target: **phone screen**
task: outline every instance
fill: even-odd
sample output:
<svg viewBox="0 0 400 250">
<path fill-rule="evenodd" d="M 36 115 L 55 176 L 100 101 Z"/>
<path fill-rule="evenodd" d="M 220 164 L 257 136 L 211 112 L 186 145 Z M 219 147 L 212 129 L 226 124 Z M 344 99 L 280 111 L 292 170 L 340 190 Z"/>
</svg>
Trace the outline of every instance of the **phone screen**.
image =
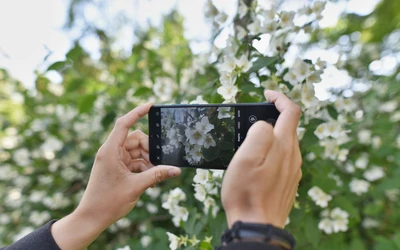
<svg viewBox="0 0 400 250">
<path fill-rule="evenodd" d="M 149 113 L 149 129 L 150 159 L 153 165 L 172 165 L 182 167 L 212 168 L 217 169 L 226 169 L 235 152 L 244 139 L 248 129 L 251 125 L 260 118 L 265 118 L 275 121 L 279 114 L 276 110 L 274 105 L 253 104 L 253 105 L 211 105 L 157 105 L 152 108 Z M 274 112 L 267 112 L 266 108 Z"/>
</svg>

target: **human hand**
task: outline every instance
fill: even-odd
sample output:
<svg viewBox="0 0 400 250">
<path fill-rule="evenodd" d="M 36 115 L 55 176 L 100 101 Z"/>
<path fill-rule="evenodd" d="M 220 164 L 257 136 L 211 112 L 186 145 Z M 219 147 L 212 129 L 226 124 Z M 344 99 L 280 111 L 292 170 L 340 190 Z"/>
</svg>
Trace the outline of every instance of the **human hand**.
<svg viewBox="0 0 400 250">
<path fill-rule="evenodd" d="M 258 121 L 250 128 L 244 141 L 232 159 L 225 174 L 221 190 L 222 203 L 226 213 L 229 228 L 237 221 L 271 224 L 278 227 L 283 228 L 291 209 L 297 192 L 298 184 L 302 175 L 301 168 L 302 160 L 297 137 L 297 127 L 301 112 L 300 108 L 281 93 L 273 91 L 266 91 L 265 95 L 268 101 L 274 102 L 277 108 L 281 113 L 274 127 L 264 121 Z"/>
<path fill-rule="evenodd" d="M 84 248 L 97 238 L 98 235 L 113 223 L 123 217 L 132 210 L 141 195 L 146 189 L 155 185 L 158 183 L 171 177 L 177 176 L 182 172 L 179 168 L 171 166 L 161 166 L 154 167 L 150 164 L 149 157 L 148 137 L 143 132 L 136 130 L 128 135 L 129 129 L 132 126 L 142 117 L 148 113 L 152 103 L 147 103 L 134 109 L 127 114 L 118 119 L 106 142 L 98 150 L 87 187 L 80 203 L 74 212 L 61 220 L 54 223 L 51 230 L 53 237 L 61 249 L 80 249 Z"/>
</svg>

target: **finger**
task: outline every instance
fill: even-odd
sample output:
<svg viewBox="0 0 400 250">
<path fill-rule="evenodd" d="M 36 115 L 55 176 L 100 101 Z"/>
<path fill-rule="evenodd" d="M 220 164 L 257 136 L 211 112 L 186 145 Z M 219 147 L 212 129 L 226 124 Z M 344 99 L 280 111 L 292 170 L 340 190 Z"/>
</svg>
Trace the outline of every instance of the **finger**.
<svg viewBox="0 0 400 250">
<path fill-rule="evenodd" d="M 248 132 L 244 141 L 238 150 L 236 154 L 235 153 L 236 158 L 241 158 L 246 159 L 250 157 L 255 160 L 259 159 L 261 163 L 264 159 L 272 144 L 274 139 L 273 136 L 273 127 L 265 121 L 258 121 L 253 125 L 251 126 Z"/>
<path fill-rule="evenodd" d="M 123 146 L 126 140 L 130 127 L 134 125 L 138 120 L 149 112 L 149 110 L 153 104 L 149 101 L 148 103 L 141 105 L 130 111 L 130 112 L 123 116 L 117 119 L 116 123 L 107 140 L 107 144 L 117 147 Z"/>
<path fill-rule="evenodd" d="M 131 133 L 130 132 L 126 140 L 125 145 L 126 150 L 129 151 L 139 148 L 145 150 L 143 151 L 149 152 L 148 136 L 146 134 L 139 130 L 136 130 Z"/>
<path fill-rule="evenodd" d="M 143 172 L 151 168 L 151 165 L 150 167 L 149 163 L 142 159 L 133 159 L 135 160 L 131 160 L 131 161 L 127 166 L 130 171 L 136 173 Z"/>
<path fill-rule="evenodd" d="M 269 102 L 273 102 L 278 110 L 281 114 L 279 116 L 274 128 L 275 134 L 282 136 L 286 136 L 289 134 L 297 133 L 297 128 L 298 124 L 301 114 L 301 109 L 293 102 L 287 97 L 283 94 L 275 91 L 268 90 L 264 92 L 266 98 Z"/>
<path fill-rule="evenodd" d="M 181 171 L 181 169 L 177 167 L 164 165 L 159 165 L 155 167 L 152 167 L 149 169 L 133 176 L 135 184 L 141 192 L 144 192 L 147 188 L 152 187 L 161 182 L 167 179 L 180 175 Z"/>
</svg>

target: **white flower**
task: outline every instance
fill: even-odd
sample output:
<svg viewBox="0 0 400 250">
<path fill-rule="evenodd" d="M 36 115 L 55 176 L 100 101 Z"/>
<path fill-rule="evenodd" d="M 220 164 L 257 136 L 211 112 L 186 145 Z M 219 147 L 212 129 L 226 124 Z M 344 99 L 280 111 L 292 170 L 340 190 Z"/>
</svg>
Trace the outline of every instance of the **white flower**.
<svg viewBox="0 0 400 250">
<path fill-rule="evenodd" d="M 115 249 L 117 250 L 131 250 L 130 246 L 129 245 L 125 245 L 127 246 L 120 248 Z"/>
<path fill-rule="evenodd" d="M 187 139 L 191 145 L 197 145 L 202 146 L 204 144 L 205 134 L 204 132 L 200 130 L 195 129 L 193 130 L 189 130 L 189 132 L 187 136 Z"/>
<path fill-rule="evenodd" d="M 208 181 L 209 174 L 209 170 L 201 169 L 196 169 L 196 174 L 193 179 L 193 180 L 195 183 L 206 184 Z"/>
<path fill-rule="evenodd" d="M 155 205 L 151 203 L 147 203 L 146 206 L 147 211 L 152 214 L 154 214 L 158 212 L 158 207 Z"/>
<path fill-rule="evenodd" d="M 212 172 L 212 176 L 215 178 L 222 178 L 224 173 L 224 170 L 209 170 Z"/>
<path fill-rule="evenodd" d="M 318 126 L 314 132 L 314 133 L 318 138 L 320 140 L 324 140 L 322 139 L 326 138 L 328 132 L 327 128 L 327 124 L 326 123 L 322 123 L 319 125 Z"/>
<path fill-rule="evenodd" d="M 147 248 L 150 244 L 152 242 L 152 238 L 150 237 L 151 236 L 145 235 L 141 237 L 140 240 L 141 245 L 145 248 Z M 128 250 L 130 250 L 129 248 Z"/>
<path fill-rule="evenodd" d="M 299 59 L 296 59 L 291 69 L 296 76 L 297 81 L 301 83 L 302 82 L 311 74 L 310 65 L 298 58 Z"/>
<path fill-rule="evenodd" d="M 207 134 L 205 138 L 203 146 L 208 149 L 210 147 L 215 147 L 216 145 L 216 143 L 211 135 L 212 134 Z"/>
<path fill-rule="evenodd" d="M 207 133 L 214 129 L 214 125 L 209 123 L 209 121 L 208 117 L 204 116 L 201 120 L 201 121 L 196 123 L 196 130 L 202 133 Z"/>
<path fill-rule="evenodd" d="M 198 95 L 195 100 L 191 101 L 190 104 L 207 104 L 208 102 L 203 99 L 202 95 Z"/>
<path fill-rule="evenodd" d="M 285 28 L 290 27 L 288 28 L 294 27 L 294 23 L 293 21 L 295 14 L 295 12 L 291 11 L 282 11 L 280 15 L 281 22 L 280 23 L 280 24 L 282 28 Z"/>
<path fill-rule="evenodd" d="M 259 34 L 263 32 L 261 21 L 257 18 L 253 21 L 253 22 L 247 25 L 247 27 L 249 31 L 250 34 L 255 35 Z"/>
<path fill-rule="evenodd" d="M 278 23 L 276 21 L 272 21 L 265 19 L 263 23 L 262 29 L 262 33 L 271 34 L 275 32 L 278 26 Z"/>
<path fill-rule="evenodd" d="M 369 161 L 368 156 L 367 154 L 363 154 L 356 160 L 355 165 L 356 167 L 360 169 L 365 169 L 367 166 Z"/>
<path fill-rule="evenodd" d="M 350 99 L 345 99 L 342 97 L 340 97 L 336 100 L 335 105 L 336 109 L 340 112 L 342 111 L 349 112 L 353 111 L 357 106 L 356 102 L 354 100 Z"/>
<path fill-rule="evenodd" d="M 248 59 L 246 54 L 242 55 L 239 59 L 236 59 L 236 67 L 242 72 L 246 72 L 251 68 L 252 64 Z"/>
<path fill-rule="evenodd" d="M 0 225 L 5 225 L 11 222 L 11 220 L 10 216 L 9 216 L 6 214 L 0 214 Z"/>
<path fill-rule="evenodd" d="M 301 99 L 303 104 L 306 108 L 315 107 L 319 102 L 319 101 L 315 96 L 314 85 L 311 83 L 304 83 L 302 87 L 302 92 Z"/>
<path fill-rule="evenodd" d="M 220 25 L 221 25 L 226 22 L 228 16 L 226 16 L 228 15 L 222 12 L 220 12 L 214 19 L 214 21 Z"/>
<path fill-rule="evenodd" d="M 318 1 L 314 2 L 314 3 L 311 8 L 313 12 L 314 12 L 317 17 L 321 15 L 322 11 L 325 9 L 326 3 L 325 1 Z"/>
<path fill-rule="evenodd" d="M 367 217 L 362 221 L 362 226 L 367 229 L 370 228 L 375 228 L 380 226 L 380 222 L 371 218 Z"/>
<path fill-rule="evenodd" d="M 381 137 L 377 136 L 373 136 L 375 137 L 372 137 L 372 147 L 375 149 L 379 148 L 382 144 L 382 140 Z"/>
<path fill-rule="evenodd" d="M 273 21 L 275 18 L 277 13 L 276 6 L 272 5 L 270 9 L 266 10 L 264 10 L 260 11 L 260 15 L 265 18 L 264 19 L 264 20 L 269 21 Z"/>
<path fill-rule="evenodd" d="M 326 128 L 329 135 L 330 136 L 334 138 L 338 138 L 340 134 L 341 128 L 340 124 L 338 122 L 332 121 L 328 123 Z"/>
<path fill-rule="evenodd" d="M 198 183 L 194 184 L 193 184 L 195 191 L 195 198 L 201 202 L 203 202 L 206 198 L 206 194 L 207 194 L 205 189 L 203 185 Z"/>
<path fill-rule="evenodd" d="M 171 250 L 176 250 L 179 246 L 179 237 L 178 237 L 175 235 L 169 232 L 166 232 L 166 233 L 168 236 L 168 240 L 170 241 L 170 245 L 169 246 Z"/>
<path fill-rule="evenodd" d="M 121 219 L 115 222 L 116 226 L 119 228 L 124 229 L 128 228 L 131 224 L 131 221 L 127 218 L 121 218 Z"/>
<path fill-rule="evenodd" d="M 321 215 L 323 218 L 320 222 L 318 226 L 320 230 L 324 231 L 327 234 L 336 233 L 342 231 L 344 232 L 348 230 L 348 220 L 349 214 L 345 211 L 337 207 L 330 211 L 327 209 L 322 212 Z"/>
<path fill-rule="evenodd" d="M 362 144 L 366 144 L 367 145 L 371 143 L 371 136 L 372 132 L 370 130 L 364 129 L 362 130 L 360 130 L 358 134 L 358 138 L 360 143 Z"/>
<path fill-rule="evenodd" d="M 36 211 L 32 211 L 29 217 L 29 221 L 35 225 L 36 226 L 40 226 L 44 224 L 45 222 L 49 221 L 51 217 L 49 212 L 45 211 L 40 212 Z"/>
<path fill-rule="evenodd" d="M 180 206 L 176 206 L 169 211 L 171 215 L 173 215 L 172 221 L 175 226 L 178 227 L 179 227 L 181 221 L 187 221 L 189 214 L 188 210 L 184 207 Z"/>
<path fill-rule="evenodd" d="M 208 196 L 204 202 L 203 212 L 206 214 L 208 214 L 210 208 L 212 208 L 212 210 L 211 212 L 214 218 L 219 210 L 219 208 L 216 203 L 214 199 Z"/>
<path fill-rule="evenodd" d="M 235 57 L 231 56 L 229 56 L 225 55 L 224 58 L 223 62 L 220 66 L 220 71 L 227 72 L 230 76 L 230 72 L 231 73 L 235 70 L 236 66 L 236 61 Z"/>
<path fill-rule="evenodd" d="M 229 118 L 231 117 L 230 111 L 231 109 L 231 107 L 220 107 L 216 110 L 218 110 L 218 119 Z"/>
<path fill-rule="evenodd" d="M 358 179 L 354 179 L 350 182 L 349 187 L 350 185 L 350 191 L 358 195 L 360 195 L 364 193 L 368 192 L 368 191 L 370 184 L 369 182 L 364 180 Z"/>
<path fill-rule="evenodd" d="M 379 111 L 387 113 L 392 113 L 394 110 L 395 112 L 398 107 L 398 102 L 396 100 L 393 100 L 386 102 L 382 104 L 381 105 L 379 109 Z"/>
<path fill-rule="evenodd" d="M 217 89 L 217 93 L 221 95 L 225 100 L 227 100 L 231 99 L 235 97 L 238 91 L 238 88 L 236 86 L 232 85 L 223 85 Z"/>
<path fill-rule="evenodd" d="M 347 149 L 341 149 L 339 152 L 338 156 L 338 160 L 343 162 L 347 160 L 347 156 L 349 152 L 349 150 Z"/>
<path fill-rule="evenodd" d="M 297 75 L 291 70 L 290 70 L 284 75 L 283 80 L 290 83 L 293 86 L 297 85 L 299 82 L 297 78 Z"/>
<path fill-rule="evenodd" d="M 308 194 L 316 204 L 317 205 L 324 208 L 325 207 L 327 207 L 329 201 L 332 200 L 332 196 L 328 194 L 326 194 L 323 190 L 316 186 L 315 186 L 308 190 Z"/>
<path fill-rule="evenodd" d="M 239 5 L 238 10 L 239 18 L 241 19 L 247 14 L 248 10 L 248 9 L 247 5 L 242 2 L 244 1 L 239 1 Z"/>
<path fill-rule="evenodd" d="M 14 151 L 13 155 L 13 159 L 16 163 L 18 166 L 22 166 L 25 167 L 30 165 L 31 163 L 30 155 L 29 151 L 25 148 L 21 148 Z"/>
<path fill-rule="evenodd" d="M 348 220 L 349 214 L 345 211 L 339 208 L 334 208 L 331 212 L 331 214 L 330 215 L 333 221 L 332 225 L 333 227 L 333 231 L 336 233 L 342 231 L 344 232 L 348 230 Z"/>
<path fill-rule="evenodd" d="M 321 220 L 318 225 L 318 228 L 323 231 L 327 234 L 331 234 L 333 231 L 333 224 L 332 220 L 328 219 L 329 218 L 325 218 Z"/>
<path fill-rule="evenodd" d="M 374 181 L 378 180 L 384 177 L 385 176 L 385 172 L 384 172 L 382 167 L 374 167 L 369 170 L 364 172 L 363 176 L 364 176 L 365 179 L 371 182 Z"/>
<path fill-rule="evenodd" d="M 176 87 L 176 83 L 170 78 L 166 77 L 160 77 L 158 78 L 157 78 L 155 83 L 153 86 L 153 91 L 156 96 L 162 101 L 167 101 L 171 99 L 174 91 L 175 91 Z"/>
<path fill-rule="evenodd" d="M 221 85 L 226 86 L 233 86 L 236 80 L 236 76 L 233 76 L 230 71 L 229 75 L 228 72 L 222 72 L 219 79 L 221 84 Z"/>
<path fill-rule="evenodd" d="M 154 188 L 150 188 L 146 189 L 145 193 L 152 199 L 153 199 L 157 198 L 160 194 L 161 192 L 161 188 L 157 187 L 152 187 Z"/>
<path fill-rule="evenodd" d="M 34 229 L 33 227 L 24 227 L 20 232 L 13 237 L 13 240 L 14 242 L 19 240 L 20 239 L 24 237 L 35 230 Z"/>
</svg>

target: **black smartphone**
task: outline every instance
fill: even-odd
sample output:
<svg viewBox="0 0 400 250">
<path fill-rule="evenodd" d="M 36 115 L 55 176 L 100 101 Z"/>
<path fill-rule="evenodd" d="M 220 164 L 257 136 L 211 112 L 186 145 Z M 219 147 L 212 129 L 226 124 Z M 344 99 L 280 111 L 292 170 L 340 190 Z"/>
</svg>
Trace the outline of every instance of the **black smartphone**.
<svg viewBox="0 0 400 250">
<path fill-rule="evenodd" d="M 150 162 L 154 165 L 172 165 L 180 167 L 190 167 L 210 169 L 226 169 L 235 152 L 244 140 L 248 130 L 257 120 L 264 120 L 274 126 L 277 119 L 280 114 L 273 103 L 248 103 L 244 104 L 206 104 L 184 105 L 180 104 L 174 105 L 154 105 L 149 112 L 149 136 Z"/>
</svg>

